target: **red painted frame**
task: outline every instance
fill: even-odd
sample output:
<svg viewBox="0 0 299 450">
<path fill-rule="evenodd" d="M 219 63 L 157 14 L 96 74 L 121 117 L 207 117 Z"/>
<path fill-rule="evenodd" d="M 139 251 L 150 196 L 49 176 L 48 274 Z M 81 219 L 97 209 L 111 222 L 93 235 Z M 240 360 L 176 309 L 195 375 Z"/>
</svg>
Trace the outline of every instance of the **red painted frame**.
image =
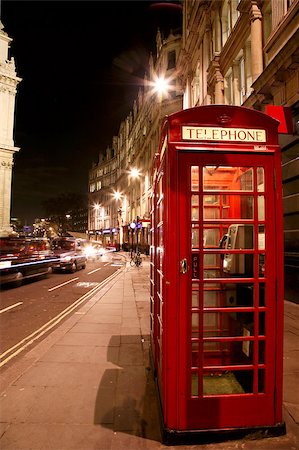
<svg viewBox="0 0 299 450">
<path fill-rule="evenodd" d="M 278 122 L 270 117 L 257 111 L 241 107 L 218 105 L 210 105 L 177 112 L 166 118 L 163 125 L 159 147 L 154 164 L 151 235 L 152 239 L 151 252 L 151 293 L 152 315 L 151 346 L 158 384 L 163 416 L 164 428 L 172 430 L 193 430 L 205 428 L 268 426 L 273 426 L 282 422 L 282 361 L 283 339 L 283 247 L 282 192 L 280 150 L 278 143 Z M 272 251 L 276 258 L 270 271 L 275 278 L 273 287 L 276 298 L 276 308 L 269 338 L 275 346 L 273 360 L 267 362 L 272 371 L 273 391 L 273 402 L 267 406 L 271 413 L 265 416 L 264 423 L 249 416 L 241 421 L 242 403 L 246 407 L 245 396 L 241 396 L 235 406 L 230 409 L 231 418 L 228 422 L 225 417 L 215 423 L 215 427 L 208 421 L 206 425 L 203 419 L 205 412 L 192 408 L 192 402 L 185 400 L 188 396 L 187 369 L 186 371 L 187 357 L 182 340 L 186 340 L 191 331 L 187 329 L 187 308 L 180 293 L 189 291 L 188 278 L 180 275 L 179 263 L 184 243 L 180 242 L 180 205 L 184 204 L 186 189 L 181 189 L 184 180 L 179 179 L 181 154 L 198 157 L 199 165 L 202 156 L 207 163 L 210 154 L 212 162 L 217 156 L 223 157 L 227 155 L 229 161 L 232 156 L 235 164 L 257 156 L 273 167 L 273 200 L 275 204 L 275 212 L 276 232 Z M 227 142 L 186 141 L 182 139 L 182 125 L 211 127 L 252 128 L 266 130 L 267 140 L 262 146 L 251 143 Z M 211 412 L 206 416 L 213 416 L 213 409 L 225 406 L 227 396 L 215 396 L 205 405 Z M 159 213 L 158 183 L 162 179 L 163 213 Z M 158 251 L 162 258 L 157 268 Z M 162 329 L 162 342 L 158 335 Z M 161 239 L 161 227 L 163 231 L 163 243 Z M 258 395 L 252 402 L 258 402 Z"/>
</svg>

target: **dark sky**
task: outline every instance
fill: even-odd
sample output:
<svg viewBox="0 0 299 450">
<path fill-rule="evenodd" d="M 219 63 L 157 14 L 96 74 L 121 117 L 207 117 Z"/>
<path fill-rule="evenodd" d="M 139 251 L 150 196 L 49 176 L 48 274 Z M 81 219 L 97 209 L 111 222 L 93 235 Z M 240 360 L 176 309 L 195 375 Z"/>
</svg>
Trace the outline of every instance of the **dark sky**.
<svg viewBox="0 0 299 450">
<path fill-rule="evenodd" d="M 112 141 L 112 136 L 118 134 L 120 123 L 128 114 L 146 70 L 150 51 L 155 52 L 155 39 L 158 26 L 165 33 L 181 25 L 181 13 L 178 7 L 170 2 L 138 1 L 21 1 L 1 0 L 1 19 L 4 29 L 13 40 L 10 54 L 16 59 L 17 75 L 23 79 L 17 89 L 14 137 L 15 145 L 22 149 L 15 156 L 12 190 L 12 216 L 22 218 L 28 225 L 37 217 L 43 217 L 42 201 L 67 193 L 88 193 L 88 172 L 92 163 L 98 161 L 99 152 L 103 152 Z"/>
</svg>

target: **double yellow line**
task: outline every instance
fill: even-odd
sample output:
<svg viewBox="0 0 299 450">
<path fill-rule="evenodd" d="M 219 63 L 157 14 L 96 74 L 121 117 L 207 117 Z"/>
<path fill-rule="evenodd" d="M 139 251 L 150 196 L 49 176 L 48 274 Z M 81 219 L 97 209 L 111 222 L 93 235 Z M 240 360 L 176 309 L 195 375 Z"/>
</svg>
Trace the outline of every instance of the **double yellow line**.
<svg viewBox="0 0 299 450">
<path fill-rule="evenodd" d="M 26 348 L 54 327 L 83 303 L 99 291 L 120 274 L 120 271 L 118 270 L 111 275 L 100 283 L 69 306 L 56 316 L 41 327 L 20 341 L 12 347 L 0 355 L 0 367 L 1 367 L 8 363 L 12 359 L 22 352 Z"/>
</svg>

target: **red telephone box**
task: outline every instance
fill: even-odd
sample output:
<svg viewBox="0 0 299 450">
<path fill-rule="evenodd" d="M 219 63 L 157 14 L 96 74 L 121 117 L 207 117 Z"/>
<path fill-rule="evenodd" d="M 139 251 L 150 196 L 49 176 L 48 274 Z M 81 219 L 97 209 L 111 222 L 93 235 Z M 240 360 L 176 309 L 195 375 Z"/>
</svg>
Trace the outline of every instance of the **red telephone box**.
<svg viewBox="0 0 299 450">
<path fill-rule="evenodd" d="M 210 105 L 181 111 L 166 117 L 162 130 L 160 145 L 155 162 L 151 220 L 151 349 L 163 419 L 163 442 L 169 444 L 204 441 L 241 436 L 258 431 L 264 436 L 285 434 L 285 426 L 282 419 L 283 282 L 283 242 L 281 164 L 278 144 L 277 121 L 260 112 L 242 107 L 218 105 Z"/>
</svg>

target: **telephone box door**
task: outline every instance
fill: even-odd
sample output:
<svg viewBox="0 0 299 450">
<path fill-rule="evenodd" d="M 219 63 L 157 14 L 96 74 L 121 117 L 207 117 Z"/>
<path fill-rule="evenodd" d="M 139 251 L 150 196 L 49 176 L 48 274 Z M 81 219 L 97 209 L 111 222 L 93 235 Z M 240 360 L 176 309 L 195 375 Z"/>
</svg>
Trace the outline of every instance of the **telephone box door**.
<svg viewBox="0 0 299 450">
<path fill-rule="evenodd" d="M 246 154 L 201 153 L 179 153 L 180 207 L 179 237 L 180 241 L 180 286 L 179 393 L 180 429 L 211 429 L 216 428 L 267 425 L 275 423 L 275 394 L 276 274 L 274 181 L 274 163 L 272 155 Z"/>
</svg>

